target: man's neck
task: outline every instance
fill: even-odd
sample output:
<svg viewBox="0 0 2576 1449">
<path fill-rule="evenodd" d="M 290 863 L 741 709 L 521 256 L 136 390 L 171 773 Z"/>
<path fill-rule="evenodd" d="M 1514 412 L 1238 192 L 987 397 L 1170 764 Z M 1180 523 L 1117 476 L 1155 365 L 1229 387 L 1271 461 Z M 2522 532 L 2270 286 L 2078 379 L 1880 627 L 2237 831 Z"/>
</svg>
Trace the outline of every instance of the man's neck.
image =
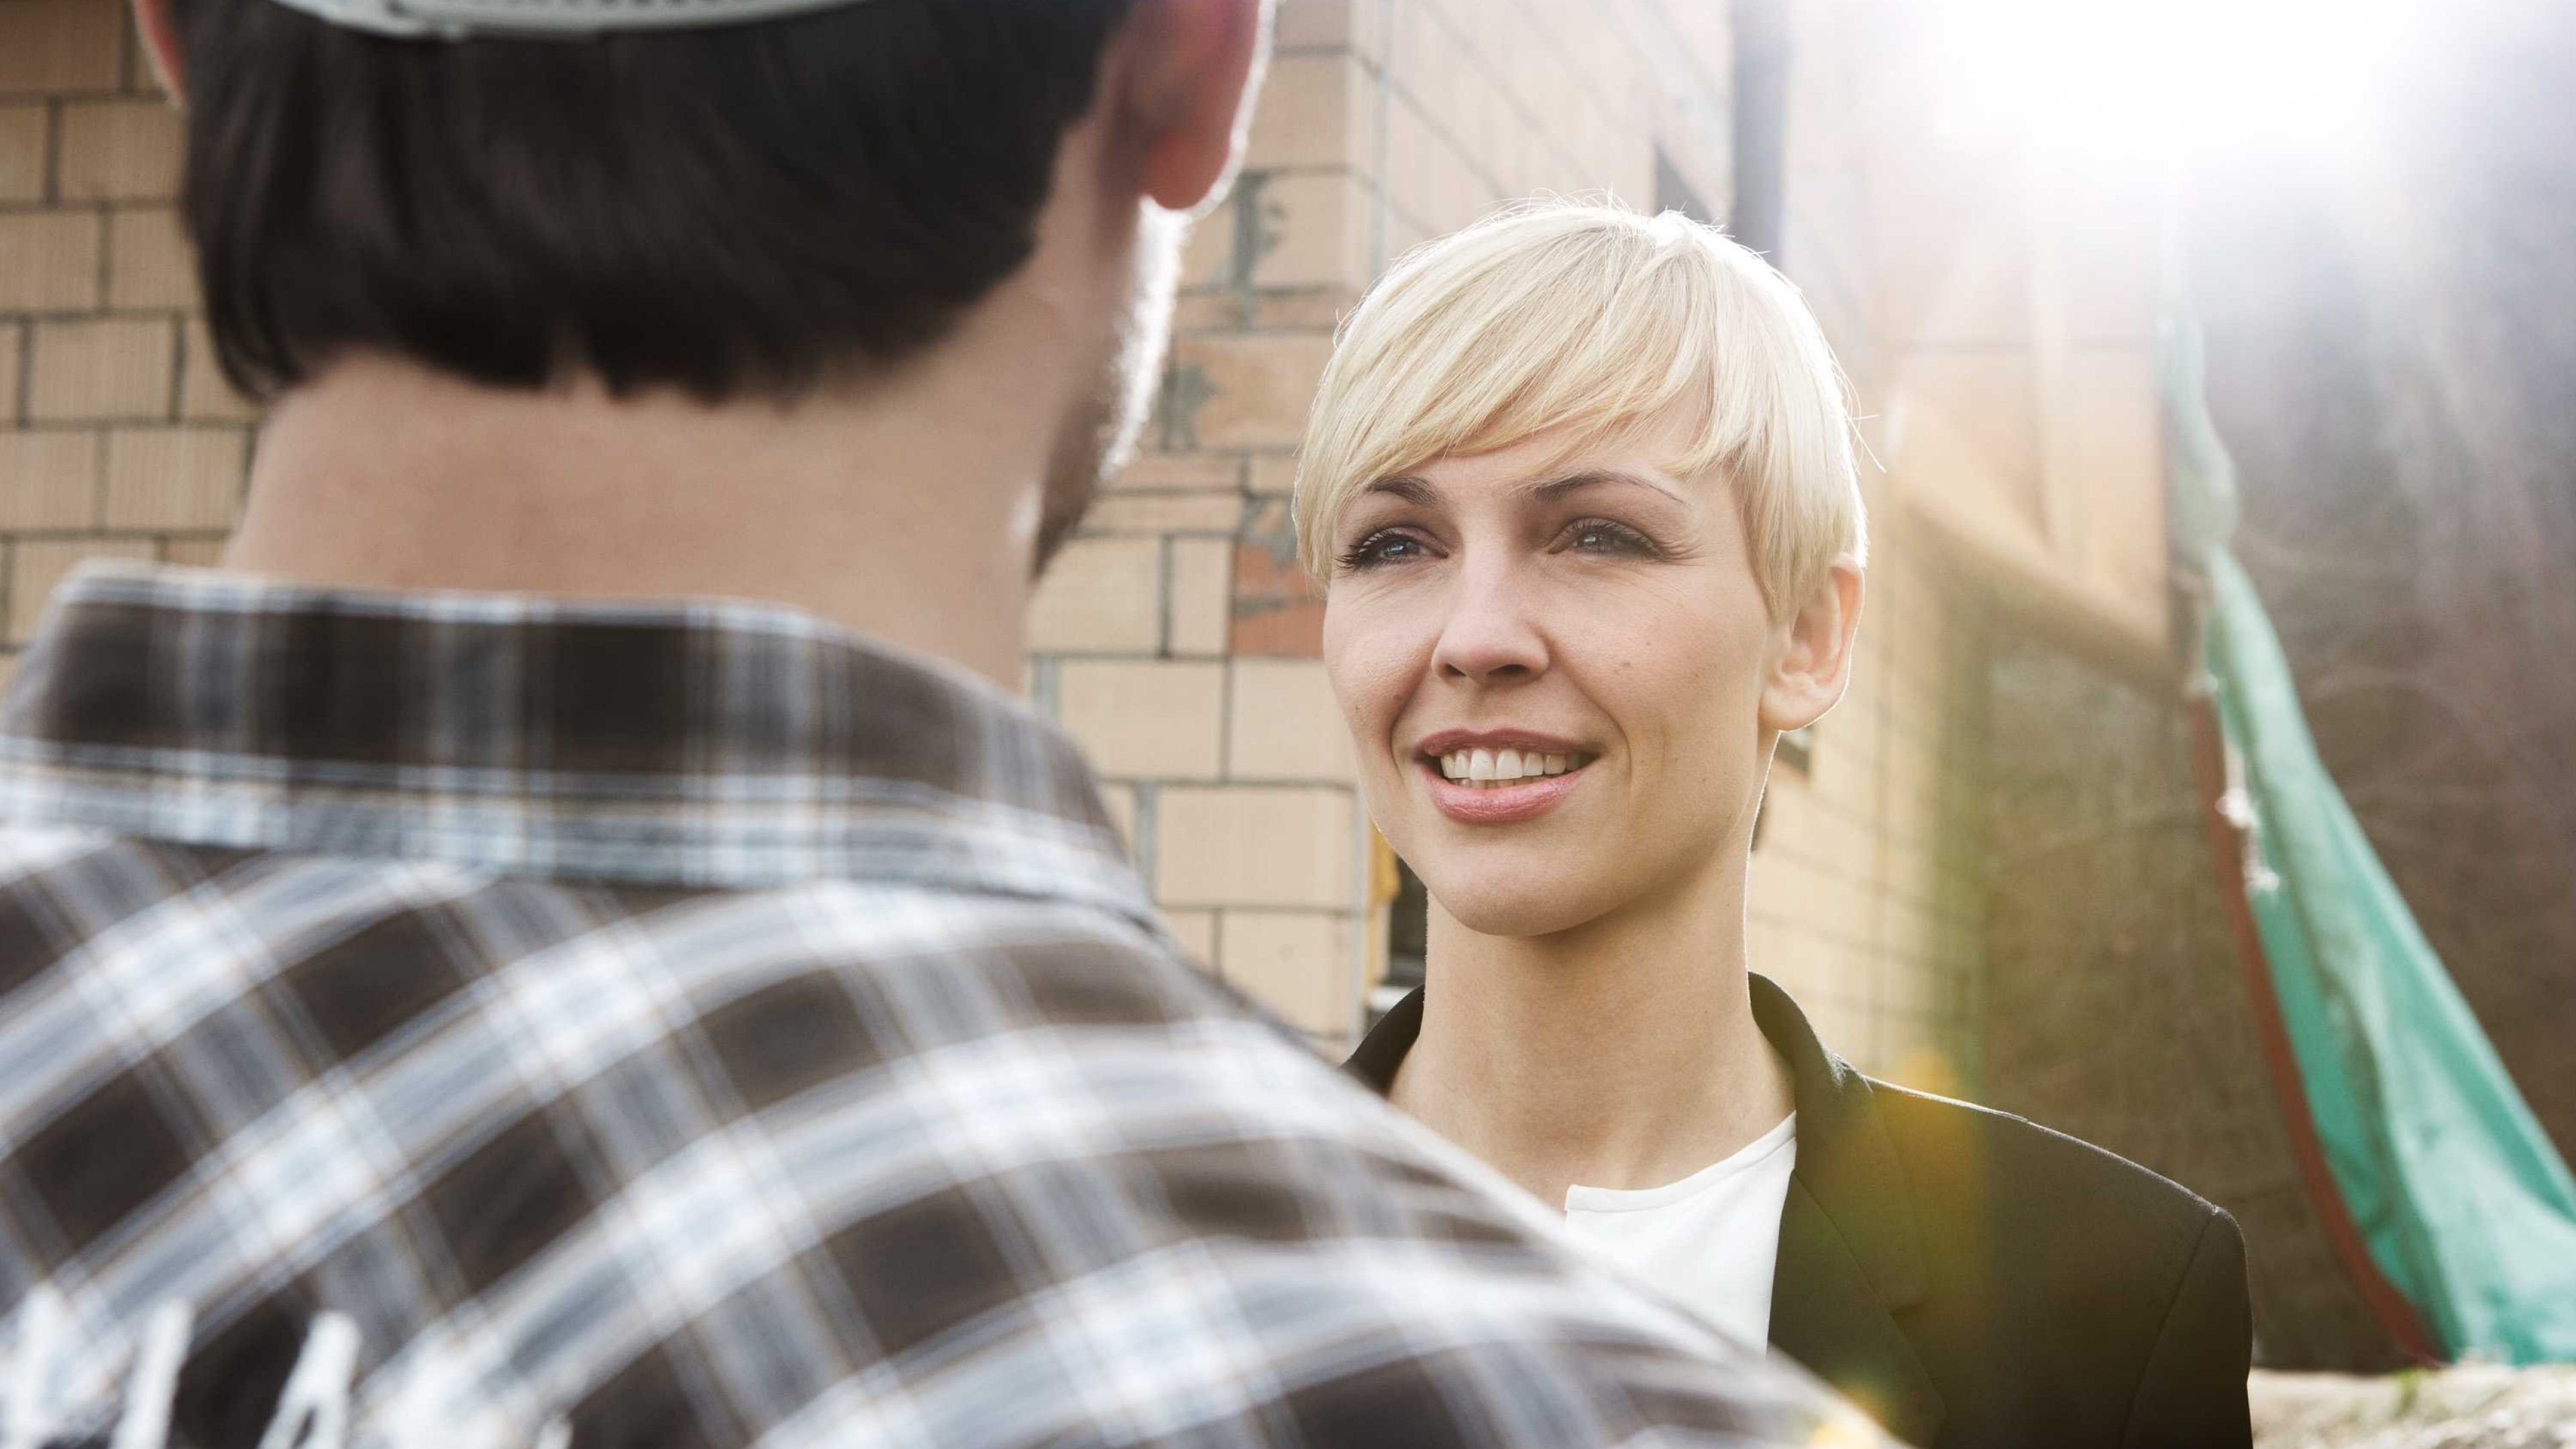
<svg viewBox="0 0 2576 1449">
<path fill-rule="evenodd" d="M 245 514 L 224 561 L 231 568 L 323 585 L 512 591 L 595 598 L 733 597 L 785 604 L 1017 687 L 1033 540 L 1052 439 L 1043 430 L 1061 381 L 930 364 L 860 387 L 827 387 L 790 406 L 755 399 L 708 407 L 667 392 L 616 400 L 587 379 L 539 394 L 483 388 L 402 361 L 363 355 L 344 360 L 279 402 L 262 432 Z"/>
<path fill-rule="evenodd" d="M 1392 1088 L 1395 1103 L 1556 1206 L 1572 1183 L 1639 1189 L 1677 1180 L 1730 1155 L 1777 1125 L 1793 1107 L 1790 1078 L 1751 1016 L 1742 931 L 1741 862 L 1581 927 L 1547 937 L 1509 938 L 1476 934 L 1433 908 L 1422 1029 Z"/>
</svg>

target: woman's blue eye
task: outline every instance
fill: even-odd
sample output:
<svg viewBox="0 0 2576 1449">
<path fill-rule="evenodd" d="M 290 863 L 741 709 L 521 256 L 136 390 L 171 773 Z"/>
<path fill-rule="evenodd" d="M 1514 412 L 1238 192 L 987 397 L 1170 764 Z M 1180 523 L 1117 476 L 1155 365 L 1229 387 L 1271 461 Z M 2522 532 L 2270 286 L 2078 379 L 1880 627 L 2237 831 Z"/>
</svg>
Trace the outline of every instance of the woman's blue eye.
<svg viewBox="0 0 2576 1449">
<path fill-rule="evenodd" d="M 1406 534 L 1389 531 L 1383 531 L 1366 536 L 1343 555 L 1342 562 L 1346 568 L 1364 568 L 1422 556 L 1426 552 L 1420 541 Z"/>
<path fill-rule="evenodd" d="M 1573 525 L 1569 531 L 1569 548 L 1581 552 L 1619 554 L 1652 554 L 1654 548 L 1643 536 L 1627 526 L 1606 520 L 1586 520 Z"/>
</svg>

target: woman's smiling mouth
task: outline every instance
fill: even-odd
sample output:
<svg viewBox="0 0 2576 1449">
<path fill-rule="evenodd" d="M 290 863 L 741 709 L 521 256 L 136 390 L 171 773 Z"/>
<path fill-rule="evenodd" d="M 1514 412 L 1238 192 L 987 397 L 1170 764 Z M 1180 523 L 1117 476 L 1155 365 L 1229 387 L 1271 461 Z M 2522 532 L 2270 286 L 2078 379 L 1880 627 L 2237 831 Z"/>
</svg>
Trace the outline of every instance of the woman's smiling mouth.
<svg viewBox="0 0 2576 1449">
<path fill-rule="evenodd" d="M 1510 785 L 1522 780 L 1562 775 L 1589 763 L 1591 756 L 1580 752 L 1523 751 L 1507 747 L 1499 749 L 1461 748 L 1438 757 L 1441 773 L 1446 780 L 1490 788 Z"/>
<path fill-rule="evenodd" d="M 1573 742 L 1549 737 L 1480 735 L 1454 730 L 1424 740 L 1415 756 L 1434 806 L 1451 819 L 1465 824 L 1492 825 L 1528 820 L 1549 810 L 1574 790 L 1598 753 L 1579 749 Z"/>
</svg>

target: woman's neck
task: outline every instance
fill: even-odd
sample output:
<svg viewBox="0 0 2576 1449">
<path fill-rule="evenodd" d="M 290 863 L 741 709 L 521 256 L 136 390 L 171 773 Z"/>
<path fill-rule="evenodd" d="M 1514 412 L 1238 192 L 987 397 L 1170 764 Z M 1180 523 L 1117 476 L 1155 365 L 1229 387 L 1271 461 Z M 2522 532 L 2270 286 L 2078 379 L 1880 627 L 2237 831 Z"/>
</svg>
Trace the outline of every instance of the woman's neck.
<svg viewBox="0 0 2576 1449">
<path fill-rule="evenodd" d="M 1395 1104 L 1555 1206 L 1570 1184 L 1636 1189 L 1671 1182 L 1723 1159 L 1777 1125 L 1794 1107 L 1790 1077 L 1752 1019 L 1743 943 L 1741 865 L 1553 936 L 1515 938 L 1479 935 L 1432 906 L 1422 1029 L 1391 1087 Z"/>
</svg>

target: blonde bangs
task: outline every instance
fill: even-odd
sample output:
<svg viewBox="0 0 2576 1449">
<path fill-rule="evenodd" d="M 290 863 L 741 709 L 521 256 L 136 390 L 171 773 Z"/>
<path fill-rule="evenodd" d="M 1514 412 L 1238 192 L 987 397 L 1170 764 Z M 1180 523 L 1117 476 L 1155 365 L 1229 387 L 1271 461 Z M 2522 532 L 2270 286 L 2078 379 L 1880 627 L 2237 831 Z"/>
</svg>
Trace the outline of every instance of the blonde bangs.
<svg viewBox="0 0 2576 1449">
<path fill-rule="evenodd" d="M 1555 201 L 1518 205 L 1408 253 L 1345 321 L 1308 420 L 1296 484 L 1297 541 L 1306 568 L 1322 579 L 1332 567 L 1332 527 L 1344 503 L 1367 483 L 1446 457 L 1494 451 L 1561 428 L 1564 442 L 1550 466 L 1605 446 L 1651 441 L 1656 463 L 1681 478 L 1722 470 L 1738 491 L 1755 573 L 1775 616 L 1806 595 L 1838 552 L 1861 552 L 1862 524 L 1843 384 L 1814 322 L 1785 278 L 1713 229 L 1673 213 L 1649 218 L 1611 205 Z"/>
</svg>

